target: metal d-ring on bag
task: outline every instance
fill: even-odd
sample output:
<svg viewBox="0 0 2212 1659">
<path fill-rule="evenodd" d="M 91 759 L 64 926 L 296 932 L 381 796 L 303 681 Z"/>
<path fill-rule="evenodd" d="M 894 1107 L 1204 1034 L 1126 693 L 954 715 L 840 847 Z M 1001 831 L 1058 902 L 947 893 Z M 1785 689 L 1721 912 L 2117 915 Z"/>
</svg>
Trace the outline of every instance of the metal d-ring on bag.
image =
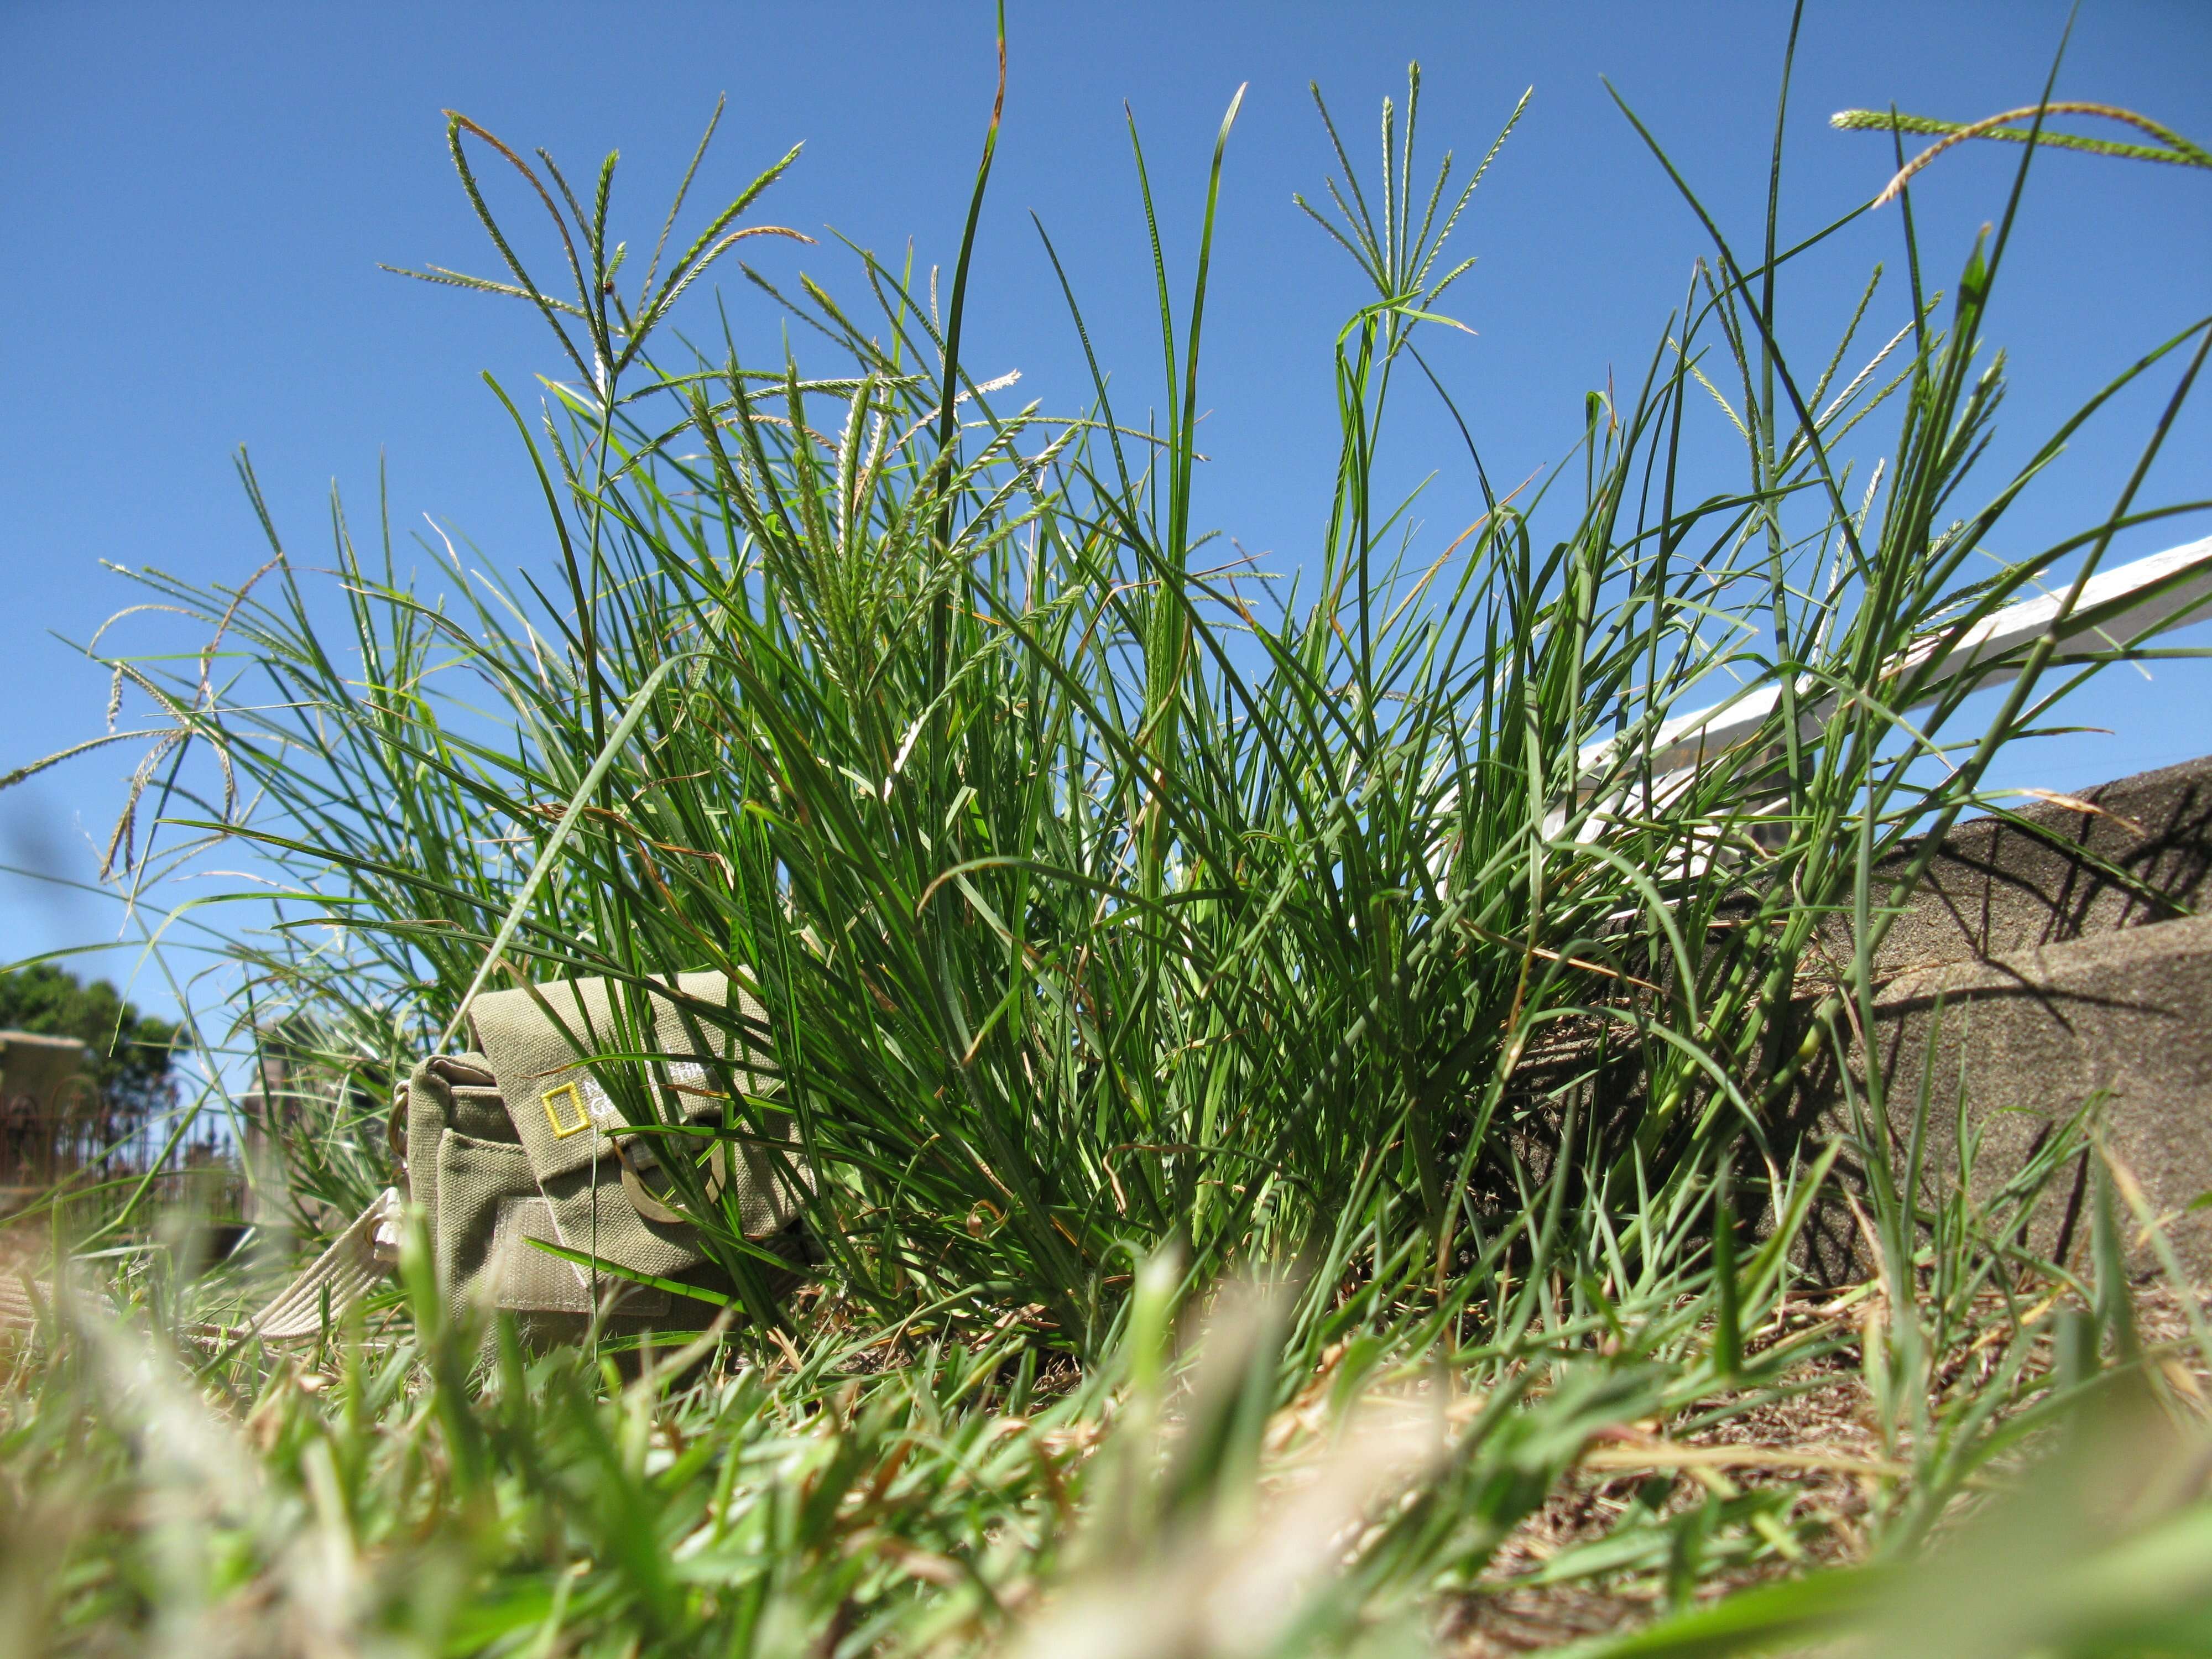
<svg viewBox="0 0 2212 1659">
<path fill-rule="evenodd" d="M 405 1166 L 408 1194 L 429 1216 L 439 1287 L 450 1304 L 480 1299 L 508 1311 L 538 1340 L 580 1337 L 596 1314 L 603 1333 L 700 1327 L 733 1286 L 699 1247 L 696 1226 L 672 1206 L 666 1158 L 686 1155 L 700 1137 L 679 1132 L 722 1127 L 725 1102 L 714 1079 L 727 1076 L 756 1097 L 775 1090 L 728 1032 L 705 1026 L 670 996 L 584 978 L 479 995 L 468 1010 L 469 1053 L 431 1055 L 417 1064 L 393 1110 L 393 1143 Z M 397 1255 L 399 1194 L 392 1188 L 261 1312 L 248 1328 L 266 1340 L 310 1335 L 368 1292 Z M 793 1148 L 716 1140 L 701 1170 L 708 1201 L 725 1205 L 732 1194 L 748 1239 L 790 1243 L 809 1176 Z M 657 1052 L 659 1129 L 633 1122 L 580 1054 Z M 749 1025 L 765 1025 L 758 1004 L 719 973 L 680 975 L 672 988 L 689 1004 L 731 1008 Z M 622 1270 L 707 1291 L 712 1299 L 678 1295 L 535 1248 L 535 1238 Z"/>
</svg>

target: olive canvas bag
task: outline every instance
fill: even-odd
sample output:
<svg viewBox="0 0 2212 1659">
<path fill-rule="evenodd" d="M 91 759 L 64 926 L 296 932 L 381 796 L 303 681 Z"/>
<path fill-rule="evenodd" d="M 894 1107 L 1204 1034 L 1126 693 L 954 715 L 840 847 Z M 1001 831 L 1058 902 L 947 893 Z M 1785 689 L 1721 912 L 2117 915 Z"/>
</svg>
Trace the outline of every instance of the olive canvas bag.
<svg viewBox="0 0 2212 1659">
<path fill-rule="evenodd" d="M 688 1158 L 699 1170 L 707 1199 L 738 1215 L 745 1237 L 794 1262 L 801 1247 L 795 1224 L 811 1182 L 795 1142 L 736 1141 L 722 1132 L 728 1086 L 760 1099 L 777 1089 L 732 1033 L 701 1023 L 698 1005 L 735 1012 L 747 1027 L 766 1029 L 758 1004 L 718 972 L 678 975 L 672 990 L 617 989 L 602 979 L 565 981 L 478 995 L 467 1011 L 468 1052 L 429 1055 L 416 1065 L 393 1109 L 392 1133 L 410 1198 L 428 1218 L 438 1285 L 448 1305 L 487 1304 L 511 1313 L 526 1337 L 542 1342 L 578 1339 L 595 1325 L 605 1334 L 703 1327 L 735 1288 L 708 1255 L 671 1192 L 670 1160 Z M 401 1199 L 392 1188 L 254 1319 L 252 1330 L 268 1340 L 310 1334 L 373 1285 L 397 1254 Z M 617 1068 L 587 1057 L 620 1054 L 653 1080 L 649 1104 L 634 1090 L 626 1112 L 606 1081 Z"/>
</svg>

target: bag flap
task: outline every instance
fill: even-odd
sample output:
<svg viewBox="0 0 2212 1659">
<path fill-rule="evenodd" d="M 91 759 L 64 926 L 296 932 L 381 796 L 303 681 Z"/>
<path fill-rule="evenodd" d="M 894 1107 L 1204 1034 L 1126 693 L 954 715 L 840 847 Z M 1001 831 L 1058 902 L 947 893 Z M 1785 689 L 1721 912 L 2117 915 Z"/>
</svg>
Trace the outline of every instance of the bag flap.
<svg viewBox="0 0 2212 1659">
<path fill-rule="evenodd" d="M 629 1139 L 633 1162 L 651 1163 L 641 1155 L 664 1138 L 650 1135 L 631 1139 L 635 1126 L 604 1080 L 623 1066 L 633 1079 L 652 1077 L 650 1109 L 660 1122 L 719 1123 L 723 1117 L 723 1072 L 702 1063 L 710 1059 L 739 1062 L 732 1080 L 755 1095 L 773 1092 L 778 1082 L 743 1065 L 749 1052 L 740 1039 L 688 1013 L 668 996 L 588 977 L 478 995 L 468 1011 L 474 1048 L 487 1060 L 539 1183 L 598 1164 L 610 1183 L 621 1176 L 617 1143 Z M 726 1008 L 758 1026 L 766 1024 L 759 1003 L 717 971 L 679 975 L 673 988 L 695 1002 Z M 642 1066 L 625 1060 L 587 1066 L 584 1055 L 641 1054 L 662 1056 Z M 629 1091 L 635 1110 L 647 1092 L 633 1086 Z"/>
</svg>

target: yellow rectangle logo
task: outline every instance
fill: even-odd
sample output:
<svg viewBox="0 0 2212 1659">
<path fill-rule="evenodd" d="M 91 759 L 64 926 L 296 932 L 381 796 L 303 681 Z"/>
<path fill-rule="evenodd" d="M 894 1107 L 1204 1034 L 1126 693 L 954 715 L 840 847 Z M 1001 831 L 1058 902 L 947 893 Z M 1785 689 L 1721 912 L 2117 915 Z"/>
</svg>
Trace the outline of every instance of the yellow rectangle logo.
<svg viewBox="0 0 2212 1659">
<path fill-rule="evenodd" d="M 591 1122 L 578 1085 L 572 1082 L 544 1092 L 540 1098 L 556 1138 L 563 1139 L 589 1128 Z M 574 1113 L 574 1121 L 564 1122 L 561 1109 L 564 1096 L 566 1106 Z"/>
</svg>

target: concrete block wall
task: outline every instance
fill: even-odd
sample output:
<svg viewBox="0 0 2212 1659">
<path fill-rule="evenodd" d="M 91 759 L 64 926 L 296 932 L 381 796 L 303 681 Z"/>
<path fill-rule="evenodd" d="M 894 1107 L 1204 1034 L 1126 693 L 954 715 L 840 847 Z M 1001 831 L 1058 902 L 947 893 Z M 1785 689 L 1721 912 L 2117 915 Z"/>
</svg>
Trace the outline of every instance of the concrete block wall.
<svg viewBox="0 0 2212 1659">
<path fill-rule="evenodd" d="M 1967 1190 L 1982 1200 L 2000 1189 L 2057 1127 L 2095 1096 L 2109 1148 L 2168 1226 L 2185 1271 L 2212 1285 L 2212 1211 L 2189 1208 L 2212 1188 L 2212 757 L 2109 783 L 2081 798 L 2092 810 L 2042 802 L 2021 814 L 2028 828 L 1987 818 L 1958 826 L 1914 902 L 1893 928 L 1878 958 L 1875 1027 L 1848 1062 L 1862 1089 L 1871 1050 L 1888 1087 L 1892 1141 L 1900 1164 L 1923 1076 L 1932 1076 L 1926 1167 L 1948 1177 L 1959 1169 L 1960 1100 L 1969 1138 L 1980 1139 Z M 2031 1243 L 2079 1263 L 2088 1249 L 2085 1171 L 2072 1169 L 2045 1206 Z M 1832 1206 L 1815 1219 L 1812 1253 L 1830 1277 L 1855 1276 L 1869 1266 L 1847 1211 Z M 1844 1085 L 1832 1072 L 1809 1079 L 1799 1123 L 1814 1136 L 1832 1133 L 1845 1122 Z M 2148 1271 L 2155 1260 L 2129 1218 L 2136 1267 Z"/>
</svg>

